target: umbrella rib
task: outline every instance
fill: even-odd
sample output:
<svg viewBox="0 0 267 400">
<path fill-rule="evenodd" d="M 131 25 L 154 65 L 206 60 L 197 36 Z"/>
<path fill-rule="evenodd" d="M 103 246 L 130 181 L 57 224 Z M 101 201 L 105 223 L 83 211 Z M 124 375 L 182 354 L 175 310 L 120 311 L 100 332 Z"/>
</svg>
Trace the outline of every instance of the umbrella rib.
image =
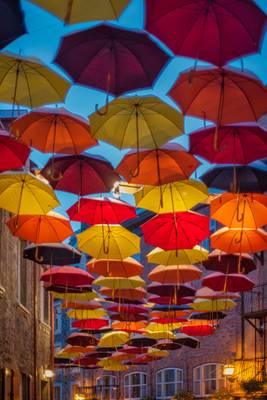
<svg viewBox="0 0 267 400">
<path fill-rule="evenodd" d="M 134 108 L 134 106 L 128 116 L 127 122 L 125 124 L 124 130 L 123 132 L 121 141 L 120 146 L 121 150 L 123 148 L 123 144 L 125 139 L 126 133 L 131 119 L 135 110 Z"/>
</svg>

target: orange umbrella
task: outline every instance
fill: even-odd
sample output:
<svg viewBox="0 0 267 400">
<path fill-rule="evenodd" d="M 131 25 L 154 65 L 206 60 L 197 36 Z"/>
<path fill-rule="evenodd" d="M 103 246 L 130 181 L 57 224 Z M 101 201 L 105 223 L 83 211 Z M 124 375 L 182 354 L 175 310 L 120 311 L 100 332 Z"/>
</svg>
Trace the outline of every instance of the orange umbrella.
<svg viewBox="0 0 267 400">
<path fill-rule="evenodd" d="M 116 276 L 125 277 L 138 276 L 142 275 L 143 271 L 143 266 L 138 262 L 134 258 L 129 257 L 122 260 L 116 259 L 93 259 L 87 263 L 87 267 L 89 272 L 104 276 L 113 277 L 118 277 Z"/>
<path fill-rule="evenodd" d="M 152 270 L 148 275 L 148 277 L 150 280 L 165 284 L 178 284 L 187 282 L 199 279 L 202 273 L 200 269 L 192 265 L 181 265 L 167 266 L 159 265 Z"/>
<path fill-rule="evenodd" d="M 123 321 L 116 321 L 112 323 L 112 329 L 114 330 L 118 330 L 127 332 L 131 333 L 132 332 L 139 332 L 143 330 L 144 330 L 147 325 L 147 322 L 139 321 L 141 322 Z"/>
<path fill-rule="evenodd" d="M 238 253 L 247 252 L 252 253 L 267 250 L 267 234 L 264 230 L 260 229 L 231 229 L 226 227 L 220 229 L 211 235 L 211 246 L 227 253 Z"/>
<path fill-rule="evenodd" d="M 146 295 L 147 293 L 143 288 L 139 288 L 121 289 L 112 289 L 104 287 L 102 287 L 99 291 L 101 295 L 108 296 L 114 298 L 125 299 L 133 301 L 142 301 Z"/>
<path fill-rule="evenodd" d="M 211 201 L 211 217 L 214 219 L 231 228 L 248 228 L 255 229 L 267 224 L 267 195 L 256 193 L 225 193 Z"/>
<path fill-rule="evenodd" d="M 160 185 L 182 180 L 188 179 L 190 176 L 200 164 L 198 160 L 190 154 L 180 145 L 173 143 L 169 143 L 157 149 L 151 150 L 142 150 L 138 152 L 132 151 L 125 155 L 117 168 L 117 172 L 125 178 L 127 182 L 132 183 L 154 185 Z"/>
<path fill-rule="evenodd" d="M 93 310 L 97 309 L 102 307 L 102 306 L 99 301 L 94 300 L 90 300 L 92 301 L 78 301 L 74 302 L 70 301 L 66 301 L 62 303 L 61 304 L 61 309 L 66 309 Z"/>
<path fill-rule="evenodd" d="M 57 243 L 61 242 L 73 234 L 73 231 L 70 224 L 69 220 L 57 213 L 53 212 L 49 212 L 48 214 L 44 215 L 22 215 L 14 216 L 7 221 L 6 223 L 12 234 L 24 240 L 30 241 L 37 244 L 44 243 Z"/>
<path fill-rule="evenodd" d="M 175 319 L 187 316 L 189 315 L 189 311 L 179 310 L 170 310 L 166 311 L 151 311 L 150 316 L 152 318 L 168 318 Z"/>
</svg>

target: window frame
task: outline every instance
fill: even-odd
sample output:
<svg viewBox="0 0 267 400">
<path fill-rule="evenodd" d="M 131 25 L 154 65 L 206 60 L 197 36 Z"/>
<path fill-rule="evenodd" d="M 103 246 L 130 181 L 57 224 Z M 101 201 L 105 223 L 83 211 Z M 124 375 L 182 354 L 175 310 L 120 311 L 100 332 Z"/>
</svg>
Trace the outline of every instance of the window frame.
<svg viewBox="0 0 267 400">
<path fill-rule="evenodd" d="M 184 384 L 184 372 L 182 368 L 170 367 L 166 367 L 168 368 L 163 368 L 157 371 L 156 374 L 156 398 L 160 400 L 165 400 L 173 398 L 178 392 L 183 390 Z M 165 372 L 170 370 L 173 370 L 175 375 L 174 380 L 175 381 L 166 381 L 165 376 Z M 166 395 L 166 388 L 167 384 L 173 384 L 175 388 L 175 393 L 171 395 Z M 158 387 L 161 386 L 161 395 L 159 395 Z M 178 375 L 180 375 L 182 379 L 178 380 L 178 379 Z M 161 379 L 159 382 L 159 377 L 161 374 Z M 178 385 L 181 385 L 179 389 Z"/>
<path fill-rule="evenodd" d="M 100 385 L 101 392 L 99 390 L 100 400 L 105 400 L 107 397 L 104 395 L 108 392 L 104 393 L 103 394 L 103 389 L 106 388 L 110 389 L 107 391 L 109 392 L 108 397 L 111 400 L 116 400 L 118 397 L 117 391 L 116 393 L 113 393 L 112 389 L 112 385 L 118 385 L 118 381 L 116 376 L 114 375 L 110 375 L 106 374 L 106 375 L 99 376 L 97 379 L 97 385 L 96 387 L 100 387 L 98 385 Z M 108 386 L 103 384 L 103 379 L 105 378 L 109 378 L 109 384 Z"/>
<path fill-rule="evenodd" d="M 145 397 L 147 396 L 147 373 L 146 373 L 142 371 L 137 371 L 126 374 L 124 377 L 124 399 L 127 400 L 140 400 Z M 140 387 L 140 396 L 138 397 L 134 397 L 133 395 L 132 388 L 135 387 Z M 133 384 L 132 381 L 132 377 L 135 375 L 140 375 L 140 383 L 138 384 Z M 129 379 L 129 383 L 126 383 L 126 379 Z M 127 393 L 128 391 L 129 396 L 128 398 Z"/>
<path fill-rule="evenodd" d="M 44 285 L 42 282 L 40 285 L 40 319 L 42 324 L 46 324 L 45 325 L 50 327 L 51 318 L 50 311 L 50 297 L 49 292 L 45 290 Z M 45 301 L 44 296 L 47 296 L 47 319 L 46 321 L 45 314 L 45 308 L 44 310 L 45 305 Z"/>
<path fill-rule="evenodd" d="M 62 400 L 62 385 L 58 383 L 54 384 L 54 399 L 57 400 L 56 394 L 56 390 L 60 389 L 59 390 L 59 400 Z"/>
<path fill-rule="evenodd" d="M 226 381 L 224 376 L 223 375 L 223 363 L 209 362 L 211 363 L 207 363 L 199 365 L 193 368 L 193 393 L 194 393 L 196 397 L 211 397 L 212 393 L 207 394 L 205 386 L 206 382 L 215 381 L 216 385 L 214 392 L 220 390 L 221 388 L 220 384 L 219 383 L 221 380 L 223 383 L 223 387 L 225 387 Z M 205 367 L 212 366 L 216 365 L 216 377 L 214 378 L 205 378 Z M 195 387 L 197 383 L 199 386 L 199 393 L 196 393 Z M 199 379 L 196 379 L 196 374 L 198 370 L 199 372 Z M 219 371 L 219 368 L 221 368 L 222 373 L 220 377 Z"/>
</svg>

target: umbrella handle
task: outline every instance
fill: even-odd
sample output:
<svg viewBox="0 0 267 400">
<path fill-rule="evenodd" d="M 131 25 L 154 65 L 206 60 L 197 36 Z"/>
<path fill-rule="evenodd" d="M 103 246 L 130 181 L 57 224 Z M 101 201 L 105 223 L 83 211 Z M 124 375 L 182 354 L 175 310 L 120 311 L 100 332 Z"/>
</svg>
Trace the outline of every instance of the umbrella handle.
<svg viewBox="0 0 267 400">
<path fill-rule="evenodd" d="M 242 222 L 244 220 L 245 206 L 245 202 L 244 200 L 243 210 L 240 214 L 240 198 L 238 194 L 237 214 L 236 218 L 238 222 Z"/>
<path fill-rule="evenodd" d="M 63 175 L 60 171 L 57 176 L 56 174 L 55 174 L 51 168 L 50 171 L 48 173 L 49 177 L 54 181 L 58 181 L 62 179 L 63 177 Z"/>
<path fill-rule="evenodd" d="M 38 252 L 39 248 L 38 250 L 38 247 L 36 247 L 35 252 L 35 259 L 39 262 L 43 262 L 44 261 L 44 257 L 39 255 Z"/>
<path fill-rule="evenodd" d="M 99 105 L 97 103 L 95 106 L 95 110 L 98 115 L 103 116 L 107 115 L 108 111 L 108 102 L 106 102 L 105 106 L 104 111 L 100 111 L 99 109 Z"/>
<path fill-rule="evenodd" d="M 235 244 L 240 244 L 242 240 L 243 232 L 243 228 L 241 231 L 240 238 L 239 239 L 235 238 L 234 240 Z"/>
</svg>

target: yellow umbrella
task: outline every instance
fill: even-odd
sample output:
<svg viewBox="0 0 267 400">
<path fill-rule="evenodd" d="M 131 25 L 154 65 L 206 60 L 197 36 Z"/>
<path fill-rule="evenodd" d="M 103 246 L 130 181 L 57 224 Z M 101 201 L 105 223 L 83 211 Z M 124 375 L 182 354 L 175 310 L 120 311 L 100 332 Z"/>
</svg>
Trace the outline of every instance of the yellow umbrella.
<svg viewBox="0 0 267 400">
<path fill-rule="evenodd" d="M 165 251 L 159 248 L 156 248 L 146 255 L 149 263 L 167 265 L 165 266 L 178 265 L 190 265 L 195 263 L 199 263 L 203 261 L 208 259 L 208 251 L 201 247 L 197 245 L 192 249 L 179 249 L 178 252 L 175 250 Z"/>
<path fill-rule="evenodd" d="M 136 205 L 141 208 L 147 209 L 159 214 L 162 213 L 185 211 L 189 210 L 197 204 L 204 201 L 208 198 L 208 193 L 206 185 L 199 181 L 189 179 L 158 186 L 145 185 L 142 189 L 135 194 Z"/>
<path fill-rule="evenodd" d="M 130 0 L 64 0 L 57 1 L 53 0 L 30 0 L 34 3 L 45 9 L 61 19 L 64 20 L 65 24 L 72 24 L 91 21 L 104 20 L 111 20 L 118 19 L 120 15 L 126 7 L 129 4 Z"/>
<path fill-rule="evenodd" d="M 90 122 L 93 136 L 99 139 L 114 145 L 119 148 L 149 148 L 157 148 L 172 139 L 183 133 L 183 116 L 173 108 L 158 98 L 153 96 L 141 97 L 135 96 L 133 97 L 122 97 L 111 102 L 108 106 L 108 112 L 104 115 L 100 115 L 96 113 L 90 116 Z"/>
<path fill-rule="evenodd" d="M 29 173 L 9 173 L 0 175 L 0 207 L 13 213 L 19 215 L 27 214 L 30 215 L 36 214 L 37 215 L 43 215 L 60 204 L 56 197 L 52 188 L 38 179 L 33 175 Z"/>
<path fill-rule="evenodd" d="M 150 322 L 146 327 L 145 329 L 150 332 L 153 332 L 164 331 L 168 332 L 172 330 L 179 329 L 181 325 L 182 324 L 178 322 L 174 322 L 169 324 L 164 324 L 160 323 Z"/>
<path fill-rule="evenodd" d="M 174 333 L 170 330 L 161 330 L 157 331 L 146 331 L 146 336 L 152 339 L 158 340 L 165 339 L 175 339 L 175 337 Z"/>
<path fill-rule="evenodd" d="M 0 102 L 10 103 L 14 105 L 21 105 L 32 108 L 47 104 L 64 102 L 66 94 L 69 89 L 71 84 L 62 77 L 36 59 L 29 59 L 16 55 L 7 53 L 0 55 Z"/>
<path fill-rule="evenodd" d="M 150 349 L 149 347 L 147 354 L 151 356 L 158 357 L 163 357 L 161 358 L 168 356 L 170 354 L 169 351 L 165 350 L 160 350 L 156 348 L 151 347 Z"/>
<path fill-rule="evenodd" d="M 123 277 L 105 277 L 101 276 L 94 280 L 93 283 L 94 285 L 98 285 L 107 287 L 111 289 L 127 289 L 141 287 L 145 287 L 146 283 L 143 279 L 138 276 L 134 276 L 129 278 Z"/>
<path fill-rule="evenodd" d="M 123 259 L 140 252 L 140 238 L 126 229 L 119 225 L 103 225 L 95 225 L 77 235 L 78 246 L 81 250 L 98 259 Z"/>
<path fill-rule="evenodd" d="M 129 334 L 127 332 L 121 331 L 118 331 L 114 332 L 109 332 L 103 335 L 100 340 L 98 344 L 99 347 L 103 347 L 116 348 L 123 345 L 128 342 L 129 338 Z"/>
<path fill-rule="evenodd" d="M 107 314 L 106 310 L 100 308 L 98 309 L 92 310 L 88 310 L 74 309 L 67 312 L 67 316 L 70 318 L 79 319 L 93 319 L 102 318 L 102 317 L 107 315 Z"/>
<path fill-rule="evenodd" d="M 194 310 L 206 312 L 226 311 L 230 310 L 236 306 L 236 304 L 233 300 L 229 299 L 221 299 L 209 300 L 211 299 L 205 300 L 201 299 L 197 299 L 192 303 L 190 305 Z"/>
<path fill-rule="evenodd" d="M 99 297 L 97 293 L 93 291 L 89 292 L 79 293 L 66 293 L 68 292 L 62 293 L 51 291 L 51 294 L 52 292 L 54 298 L 63 300 L 67 300 L 72 302 L 79 301 L 89 301 L 94 299 L 98 299 L 98 297 Z"/>
</svg>

